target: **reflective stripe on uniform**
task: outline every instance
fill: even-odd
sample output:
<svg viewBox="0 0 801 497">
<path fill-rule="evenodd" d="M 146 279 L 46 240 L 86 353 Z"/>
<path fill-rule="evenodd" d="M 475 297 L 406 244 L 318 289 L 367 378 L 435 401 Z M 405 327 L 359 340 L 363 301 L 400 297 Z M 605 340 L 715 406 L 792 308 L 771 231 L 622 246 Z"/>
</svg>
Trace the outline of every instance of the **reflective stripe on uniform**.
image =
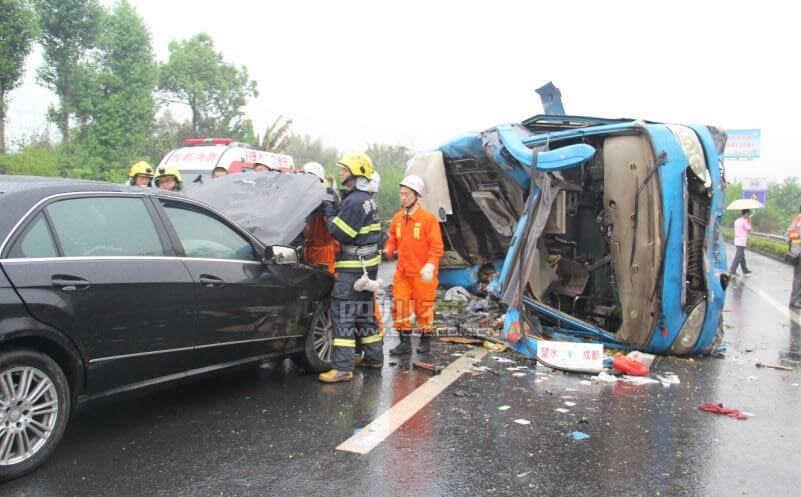
<svg viewBox="0 0 801 497">
<path fill-rule="evenodd" d="M 356 339 L 338 338 L 333 338 L 333 347 L 344 347 L 355 348 L 356 344 Z"/>
<path fill-rule="evenodd" d="M 380 342 L 383 340 L 383 336 L 379 334 L 378 334 L 366 337 L 360 337 L 359 341 L 360 341 L 361 344 L 366 345 L 374 343 Z"/>
<path fill-rule="evenodd" d="M 350 226 L 342 219 L 337 216 L 333 218 L 332 223 L 337 227 L 343 232 L 350 237 L 353 238 L 357 236 L 357 231 Z"/>
<path fill-rule="evenodd" d="M 378 255 L 372 258 L 361 260 L 349 260 L 337 261 L 334 266 L 339 269 L 360 269 L 364 267 L 368 268 L 380 265 L 382 256 Z"/>
<path fill-rule="evenodd" d="M 368 225 L 361 228 L 358 233 L 361 234 L 368 234 L 373 232 L 377 232 L 381 231 L 381 224 L 379 223 L 373 223 L 375 224 Z"/>
</svg>

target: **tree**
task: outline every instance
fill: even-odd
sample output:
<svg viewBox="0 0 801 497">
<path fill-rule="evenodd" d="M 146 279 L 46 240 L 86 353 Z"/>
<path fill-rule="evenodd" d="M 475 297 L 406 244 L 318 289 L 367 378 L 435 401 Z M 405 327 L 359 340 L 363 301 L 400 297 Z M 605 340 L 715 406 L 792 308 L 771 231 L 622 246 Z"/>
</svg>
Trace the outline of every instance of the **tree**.
<svg viewBox="0 0 801 497">
<path fill-rule="evenodd" d="M 279 115 L 272 124 L 268 126 L 261 141 L 261 146 L 265 151 L 278 152 L 282 152 L 287 144 L 287 140 L 289 136 L 289 131 L 292 124 L 292 119 L 285 119 Z"/>
<path fill-rule="evenodd" d="M 147 27 L 127 0 L 122 0 L 111 11 L 98 34 L 97 49 L 87 61 L 80 64 L 76 72 L 75 109 L 86 121 L 81 130 L 81 145 L 87 147 L 90 155 L 102 160 L 100 176 L 115 175 L 115 171 L 126 167 L 134 160 L 145 156 L 153 127 L 155 115 L 155 103 L 153 95 L 157 82 L 157 68 Z"/>
<path fill-rule="evenodd" d="M 335 165 L 341 154 L 335 147 L 326 147 L 319 138 L 312 138 L 309 134 L 301 135 L 302 134 L 290 133 L 287 137 L 282 146 L 282 153 L 292 156 L 297 168 L 308 162 L 317 162 L 323 165 L 326 169 L 328 175 L 336 175 L 336 169 Z"/>
<path fill-rule="evenodd" d="M 252 129 L 241 110 L 248 98 L 258 96 L 256 81 L 249 80 L 247 69 L 227 63 L 223 60 L 223 55 L 215 50 L 212 38 L 203 32 L 187 40 L 169 43 L 169 61 L 160 68 L 159 88 L 164 94 L 166 102 L 185 104 L 189 106 L 192 116 L 192 129 L 195 135 L 225 135 L 237 138 L 244 138 Z"/>
<path fill-rule="evenodd" d="M 35 0 L 41 32 L 40 42 L 43 48 L 44 65 L 39 69 L 39 80 L 48 88 L 54 91 L 59 98 L 59 107 L 49 109 L 49 118 L 56 123 L 62 135 L 63 142 L 70 139 L 70 116 L 76 112 L 76 97 L 77 73 L 80 62 L 86 55 L 88 50 L 94 47 L 103 12 L 102 8 L 96 0 Z"/>
<path fill-rule="evenodd" d="M 406 163 L 414 154 L 406 147 L 402 146 L 379 144 L 370 144 L 365 152 L 371 157 L 377 171 L 381 176 L 381 186 L 376 198 L 379 208 L 381 220 L 389 220 L 394 213 L 400 209 L 399 192 L 399 185 L 405 174 Z"/>
<path fill-rule="evenodd" d="M 5 133 L 6 99 L 8 93 L 20 84 L 23 75 L 25 59 L 30 51 L 32 43 L 37 34 L 37 29 L 34 12 L 26 0 L 0 0 L 0 53 L 0 154 L 5 154 Z"/>
</svg>

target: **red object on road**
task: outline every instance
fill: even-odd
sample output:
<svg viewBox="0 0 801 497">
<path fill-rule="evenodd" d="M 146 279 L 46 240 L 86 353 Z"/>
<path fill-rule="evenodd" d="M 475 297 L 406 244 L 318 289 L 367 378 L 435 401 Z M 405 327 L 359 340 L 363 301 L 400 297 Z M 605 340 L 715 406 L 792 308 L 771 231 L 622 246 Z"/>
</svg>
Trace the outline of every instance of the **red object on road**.
<svg viewBox="0 0 801 497">
<path fill-rule="evenodd" d="M 714 414 L 725 415 L 732 418 L 740 420 L 747 420 L 748 416 L 741 411 L 737 409 L 725 408 L 723 404 L 709 403 L 703 403 L 698 405 L 699 409 L 704 411 L 709 412 Z"/>
<path fill-rule="evenodd" d="M 648 366 L 623 356 L 616 356 L 613 361 L 613 368 L 631 376 L 647 376 L 650 371 Z"/>
</svg>

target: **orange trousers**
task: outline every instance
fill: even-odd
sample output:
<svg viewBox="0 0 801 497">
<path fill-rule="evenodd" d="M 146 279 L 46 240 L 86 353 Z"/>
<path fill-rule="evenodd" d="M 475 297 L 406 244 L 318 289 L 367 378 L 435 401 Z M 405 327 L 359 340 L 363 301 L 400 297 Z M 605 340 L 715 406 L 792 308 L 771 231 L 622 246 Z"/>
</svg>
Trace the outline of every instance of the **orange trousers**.
<svg viewBox="0 0 801 497">
<path fill-rule="evenodd" d="M 408 275 L 396 270 L 393 282 L 393 320 L 394 328 L 399 331 L 410 331 L 417 328 L 424 333 L 429 333 L 433 331 L 434 312 L 436 301 L 436 290 L 439 282 L 436 277 L 429 283 L 424 282 L 419 275 Z M 412 314 L 414 314 L 416 323 L 412 327 Z"/>
</svg>

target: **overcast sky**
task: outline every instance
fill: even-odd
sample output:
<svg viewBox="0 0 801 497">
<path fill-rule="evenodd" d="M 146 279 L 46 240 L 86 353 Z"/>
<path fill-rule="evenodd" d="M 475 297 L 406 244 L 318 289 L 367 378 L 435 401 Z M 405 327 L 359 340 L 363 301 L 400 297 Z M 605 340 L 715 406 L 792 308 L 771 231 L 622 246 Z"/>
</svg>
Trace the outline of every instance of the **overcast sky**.
<svg viewBox="0 0 801 497">
<path fill-rule="evenodd" d="M 168 43 L 202 31 L 210 34 L 229 62 L 246 65 L 261 94 L 245 110 L 260 132 L 279 114 L 293 118 L 294 130 L 322 137 L 326 143 L 344 149 L 358 149 L 375 142 L 407 145 L 415 149 L 428 149 L 464 132 L 481 130 L 503 122 L 514 122 L 542 111 L 535 89 L 551 79 L 561 89 L 567 113 L 608 117 L 631 117 L 673 122 L 714 124 L 729 128 L 762 128 L 762 160 L 729 163 L 735 175 L 760 176 L 801 175 L 796 149 L 801 77 L 796 67 L 801 38 L 797 14 L 772 2 L 726 2 L 714 7 L 702 1 L 643 2 L 514 2 L 379 1 L 241 1 L 130 0 L 150 28 L 156 57 L 166 61 Z M 46 107 L 53 97 L 35 83 L 34 71 L 42 59 L 36 52 L 30 58 L 25 86 L 13 92 L 7 129 L 12 140 L 44 128 Z"/>
</svg>

